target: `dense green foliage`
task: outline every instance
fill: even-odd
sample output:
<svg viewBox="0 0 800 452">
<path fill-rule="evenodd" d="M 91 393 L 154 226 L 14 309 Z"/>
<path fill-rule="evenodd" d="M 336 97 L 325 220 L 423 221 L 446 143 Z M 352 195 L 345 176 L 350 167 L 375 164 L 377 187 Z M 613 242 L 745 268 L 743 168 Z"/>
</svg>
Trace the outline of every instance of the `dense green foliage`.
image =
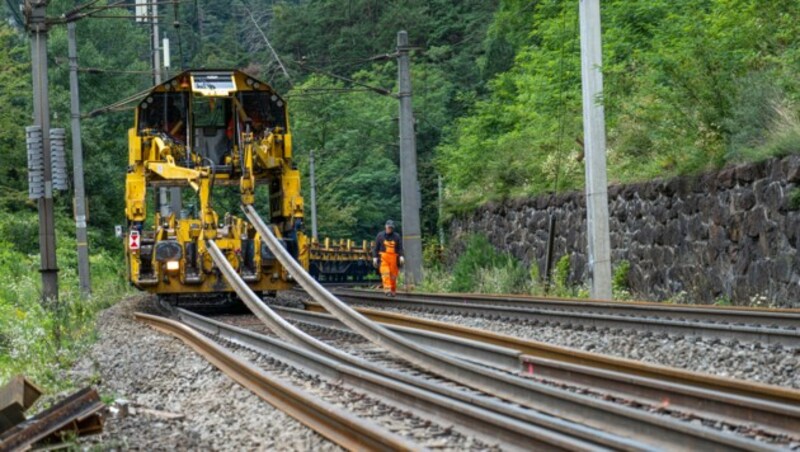
<svg viewBox="0 0 800 452">
<path fill-rule="evenodd" d="M 609 175 L 611 180 L 625 181 L 694 171 L 734 161 L 800 151 L 800 122 L 798 118 L 800 47 L 800 3 L 790 0 L 763 1 L 753 0 L 658 0 L 638 1 L 611 0 L 602 2 L 605 91 L 603 99 L 607 116 Z M 486 35 L 487 48 L 504 49 L 503 55 L 515 55 L 510 69 L 498 72 L 489 83 L 489 94 L 476 102 L 470 114 L 456 121 L 445 143 L 438 150 L 438 164 L 447 179 L 451 205 L 463 208 L 491 199 L 581 186 L 582 182 L 582 136 L 577 2 L 549 1 L 504 1 Z"/>
<path fill-rule="evenodd" d="M 46 388 L 60 388 L 70 384 L 59 372 L 59 365 L 68 365 L 94 337 L 94 319 L 97 312 L 118 300 L 128 292 L 120 244 L 114 237 L 112 225 L 122 223 L 124 174 L 127 157 L 125 131 L 131 122 L 127 115 L 103 115 L 83 121 L 84 150 L 86 161 L 93 296 L 81 298 L 78 291 L 75 231 L 72 219 L 72 194 L 68 192 L 56 195 L 57 250 L 60 286 L 60 303 L 43 305 L 40 301 L 40 287 L 36 204 L 28 199 L 24 126 L 32 123 L 32 97 L 28 40 L 24 34 L 3 21 L 0 25 L 0 132 L 0 274 L 3 282 L 0 292 L 0 382 L 17 373 L 25 373 Z M 81 66 L 140 71 L 148 66 L 141 56 L 146 46 L 146 35 L 129 21 L 106 21 L 84 20 L 77 25 Z M 50 34 L 49 78 L 52 127 L 69 128 L 68 67 L 66 57 L 66 31 L 64 27 L 53 27 Z M 148 86 L 148 79 L 140 74 L 114 74 L 112 79 L 105 75 L 83 73 L 81 79 L 83 112 L 91 112 Z M 53 16 L 71 6 L 73 2 L 52 1 L 50 11 Z"/>
<path fill-rule="evenodd" d="M 504 293 L 525 293 L 531 290 L 532 283 L 531 278 L 524 266 L 509 254 L 497 251 L 484 235 L 473 235 L 466 242 L 466 248 L 464 252 L 459 258 L 453 269 L 449 290 L 455 292 Z"/>
<path fill-rule="evenodd" d="M 69 365 L 94 338 L 94 320 L 97 312 L 119 300 L 128 291 L 120 254 L 95 250 L 90 260 L 93 280 L 93 295 L 89 298 L 81 298 L 77 283 L 76 243 L 71 233 L 71 222 L 62 216 L 58 222 L 59 243 L 57 251 L 60 269 L 60 299 L 57 305 L 42 306 L 40 299 L 38 245 L 30 239 L 31 232 L 36 230 L 37 219 L 34 213 L 3 215 L 0 219 L 0 272 L 4 281 L 0 288 L 0 383 L 18 373 L 24 373 L 45 388 L 58 389 L 70 384 L 59 371 L 61 365 Z"/>
<path fill-rule="evenodd" d="M 27 182 L 25 147 L 18 146 L 25 140 L 25 132 L 18 119 L 29 117 L 32 113 L 30 102 L 31 94 L 28 57 L 21 37 L 5 24 L 0 24 L 0 62 L 0 105 L 4 105 L 0 112 L 0 207 L 5 211 L 16 211 L 26 203 L 26 193 L 19 188 L 25 187 Z M 11 152 L 14 148 L 18 152 Z"/>
<path fill-rule="evenodd" d="M 435 210 L 437 171 L 434 165 L 434 151 L 452 119 L 465 113 L 482 89 L 485 79 L 481 66 L 475 62 L 483 56 L 482 39 L 497 2 L 475 0 L 393 1 L 353 0 L 345 3 L 325 0 L 321 1 L 276 4 L 268 33 L 273 45 L 283 53 L 283 60 L 297 82 L 289 94 L 295 120 L 294 128 L 299 154 L 304 157 L 312 148 L 318 151 L 321 234 L 348 234 L 358 238 L 371 238 L 388 216 L 399 221 L 399 205 L 397 101 L 363 89 L 361 85 L 342 83 L 324 75 L 337 74 L 396 93 L 397 68 L 393 58 L 379 62 L 368 61 L 371 57 L 394 52 L 397 30 L 406 29 L 412 46 L 422 49 L 414 53 L 412 72 L 419 166 L 419 179 L 423 205 L 422 227 L 429 232 L 435 231 L 438 220 Z M 279 84 L 282 76 L 272 71 Z"/>
</svg>

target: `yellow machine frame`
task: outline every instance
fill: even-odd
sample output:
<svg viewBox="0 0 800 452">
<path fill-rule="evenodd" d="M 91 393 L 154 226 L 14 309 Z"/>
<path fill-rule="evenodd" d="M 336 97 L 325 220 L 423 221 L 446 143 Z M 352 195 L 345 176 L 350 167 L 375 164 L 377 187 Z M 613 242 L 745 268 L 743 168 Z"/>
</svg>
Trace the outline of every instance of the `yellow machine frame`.
<svg viewBox="0 0 800 452">
<path fill-rule="evenodd" d="M 157 86 L 137 105 L 134 126 L 128 131 L 129 165 L 126 180 L 126 213 L 129 237 L 138 235 L 140 241 L 126 240 L 126 257 L 129 281 L 136 287 L 160 295 L 217 295 L 232 291 L 214 265 L 207 251 L 206 240 L 214 240 L 254 291 L 264 293 L 291 288 L 292 283 L 286 271 L 261 243 L 261 239 L 250 224 L 242 218 L 226 213 L 222 222 L 212 203 L 214 186 L 238 185 L 242 204 L 254 204 L 256 186 L 264 184 L 269 187 L 269 217 L 274 230 L 305 268 L 309 265 L 307 238 L 302 232 L 303 200 L 300 191 L 300 176 L 292 162 L 292 143 L 285 101 L 268 85 L 236 70 L 194 70 L 184 72 Z M 156 192 L 163 187 L 189 187 L 196 193 L 198 210 L 196 216 L 174 211 L 164 218 L 155 209 L 150 222 L 148 218 L 147 188 Z M 212 127 L 203 127 L 196 118 L 206 109 L 225 115 L 226 122 Z M 210 149 L 212 141 L 219 155 L 212 155 Z"/>
</svg>

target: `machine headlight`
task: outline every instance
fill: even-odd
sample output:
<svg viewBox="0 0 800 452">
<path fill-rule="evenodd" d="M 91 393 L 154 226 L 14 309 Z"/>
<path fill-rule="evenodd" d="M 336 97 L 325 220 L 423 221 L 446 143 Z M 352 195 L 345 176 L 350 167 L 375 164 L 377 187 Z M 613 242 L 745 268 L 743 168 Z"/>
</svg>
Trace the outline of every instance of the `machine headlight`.
<svg viewBox="0 0 800 452">
<path fill-rule="evenodd" d="M 172 261 L 166 261 L 166 267 L 167 271 L 178 271 L 179 269 L 179 261 L 170 260 Z"/>
</svg>

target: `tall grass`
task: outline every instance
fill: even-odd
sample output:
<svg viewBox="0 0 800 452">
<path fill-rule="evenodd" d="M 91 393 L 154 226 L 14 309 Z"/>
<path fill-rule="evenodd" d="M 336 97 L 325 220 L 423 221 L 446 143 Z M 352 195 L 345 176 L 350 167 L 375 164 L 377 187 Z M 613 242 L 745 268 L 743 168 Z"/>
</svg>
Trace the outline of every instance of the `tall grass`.
<svg viewBox="0 0 800 452">
<path fill-rule="evenodd" d="M 425 280 L 419 289 L 424 292 L 442 293 L 455 292 L 498 294 L 525 294 L 541 296 L 547 295 L 556 297 L 589 298 L 589 292 L 585 285 L 570 283 L 571 267 L 571 255 L 560 256 L 553 269 L 550 286 L 546 290 L 536 264 L 527 268 L 517 259 L 509 253 L 498 251 L 484 235 L 475 234 L 468 238 L 465 250 L 458 258 L 452 270 L 448 270 L 440 261 L 426 262 Z M 615 265 L 612 284 L 614 298 L 620 300 L 628 300 L 632 298 L 628 281 L 631 266 L 630 262 L 623 260 Z"/>
<path fill-rule="evenodd" d="M 419 290 L 429 292 L 516 293 L 530 293 L 538 284 L 538 278 L 527 269 L 523 264 L 508 253 L 498 251 L 491 244 L 485 236 L 476 234 L 469 237 L 465 251 L 459 258 L 451 270 L 447 269 L 442 262 L 432 259 L 426 259 L 425 279 Z"/>
<path fill-rule="evenodd" d="M 0 241 L 0 314 L 0 384 L 19 372 L 25 374 L 38 384 L 49 390 L 58 390 L 70 387 L 71 382 L 63 377 L 62 370 L 70 366 L 96 337 L 94 323 L 97 313 L 121 298 L 129 291 L 124 276 L 124 264 L 121 257 L 107 251 L 94 250 L 90 260 L 92 274 L 93 294 L 85 299 L 80 295 L 76 266 L 75 241 L 67 222 L 60 220 L 58 229 L 59 303 L 42 304 L 38 254 L 32 252 L 30 236 L 0 234 L 3 237 L 11 237 L 14 241 Z M 21 224 L 34 225 L 29 215 L 6 215 L 0 221 L 0 232 L 17 230 Z"/>
</svg>

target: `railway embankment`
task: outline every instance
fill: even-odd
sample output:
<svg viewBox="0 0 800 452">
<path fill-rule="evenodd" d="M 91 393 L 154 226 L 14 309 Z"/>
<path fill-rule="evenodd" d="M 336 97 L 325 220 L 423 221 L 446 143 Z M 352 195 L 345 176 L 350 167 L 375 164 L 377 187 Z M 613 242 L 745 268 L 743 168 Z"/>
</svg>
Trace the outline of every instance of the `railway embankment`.
<svg viewBox="0 0 800 452">
<path fill-rule="evenodd" d="M 153 311 L 155 307 L 154 297 L 134 296 L 119 302 L 99 315 L 97 323 L 98 340 L 74 366 L 69 377 L 76 381 L 92 383 L 111 407 L 103 434 L 81 440 L 87 443 L 96 443 L 107 449 L 170 450 L 196 450 L 201 449 L 224 450 L 342 450 L 288 415 L 266 403 L 256 395 L 235 382 L 179 340 L 155 330 L 134 319 L 134 311 Z"/>
</svg>

